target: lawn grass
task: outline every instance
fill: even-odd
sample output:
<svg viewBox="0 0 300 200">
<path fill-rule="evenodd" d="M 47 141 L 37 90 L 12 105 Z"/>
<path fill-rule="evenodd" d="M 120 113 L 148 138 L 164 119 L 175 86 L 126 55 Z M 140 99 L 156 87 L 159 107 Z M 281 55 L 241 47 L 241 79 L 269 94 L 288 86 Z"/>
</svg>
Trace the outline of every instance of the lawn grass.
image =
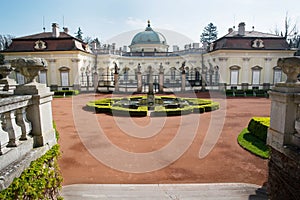
<svg viewBox="0 0 300 200">
<path fill-rule="evenodd" d="M 237 139 L 240 146 L 247 150 L 248 151 L 260 157 L 265 159 L 269 158 L 270 152 L 270 150 L 266 144 L 262 141 L 249 132 L 247 128 L 246 128 L 242 130 Z"/>
</svg>

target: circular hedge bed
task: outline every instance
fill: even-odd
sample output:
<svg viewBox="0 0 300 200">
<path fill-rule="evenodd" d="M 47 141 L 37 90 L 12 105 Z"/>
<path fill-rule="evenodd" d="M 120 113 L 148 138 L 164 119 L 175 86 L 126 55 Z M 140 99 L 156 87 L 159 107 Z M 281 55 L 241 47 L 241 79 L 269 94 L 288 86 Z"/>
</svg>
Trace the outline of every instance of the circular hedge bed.
<svg viewBox="0 0 300 200">
<path fill-rule="evenodd" d="M 105 113 L 120 116 L 132 116 L 141 117 L 149 115 L 152 116 L 176 116 L 189 114 L 194 113 L 199 113 L 208 112 L 219 109 L 219 103 L 204 99 L 192 98 L 184 98 L 172 96 L 155 96 L 153 102 L 149 103 L 146 95 L 142 96 L 135 96 L 112 98 L 105 98 L 89 102 L 87 106 L 95 108 L 96 113 Z"/>
</svg>

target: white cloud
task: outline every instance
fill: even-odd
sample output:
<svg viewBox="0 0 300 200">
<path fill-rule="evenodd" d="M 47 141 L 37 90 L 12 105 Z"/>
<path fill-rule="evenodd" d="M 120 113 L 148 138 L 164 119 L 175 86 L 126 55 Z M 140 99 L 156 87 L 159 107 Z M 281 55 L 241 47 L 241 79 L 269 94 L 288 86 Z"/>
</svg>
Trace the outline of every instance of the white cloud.
<svg viewBox="0 0 300 200">
<path fill-rule="evenodd" d="M 146 26 L 147 22 L 147 21 L 141 19 L 130 17 L 128 17 L 125 22 L 125 23 L 135 29 L 139 29 Z"/>
</svg>

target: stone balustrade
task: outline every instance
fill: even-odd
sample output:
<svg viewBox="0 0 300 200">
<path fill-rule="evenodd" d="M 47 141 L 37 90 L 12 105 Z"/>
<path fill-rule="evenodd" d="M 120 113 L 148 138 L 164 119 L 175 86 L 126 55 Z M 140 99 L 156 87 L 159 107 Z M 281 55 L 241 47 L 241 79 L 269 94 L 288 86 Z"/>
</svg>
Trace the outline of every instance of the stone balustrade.
<svg viewBox="0 0 300 200">
<path fill-rule="evenodd" d="M 32 130 L 32 126 L 31 122 L 27 118 L 27 114 L 26 110 L 32 103 L 30 95 L 26 95 L 22 96 L 13 96 L 5 98 L 0 99 L 0 145 L 1 143 L 0 150 L 0 158 L 4 157 L 7 159 L 1 159 L 0 169 L 2 169 L 10 164 L 20 156 L 24 156 L 21 154 L 26 154 L 26 151 L 18 151 L 18 155 L 14 154 L 12 155 L 13 150 L 32 137 L 30 134 Z M 32 149 L 32 146 L 29 148 Z"/>
<path fill-rule="evenodd" d="M 52 110 L 51 104 L 53 94 L 48 87 L 44 84 L 37 83 L 35 80 L 39 70 L 43 69 L 46 65 L 46 61 L 39 58 L 19 58 L 11 61 L 12 69 L 17 69 L 29 80 L 26 84 L 20 85 L 15 85 L 15 82 L 10 81 L 7 77 L 8 71 L 12 71 L 10 67 L 6 66 L 0 66 L 4 75 L 0 81 L 3 85 L 0 88 L 0 170 L 0 191 L 6 188 L 10 185 L 14 178 L 19 176 L 30 164 L 33 161 L 40 157 L 54 145 L 56 144 L 55 131 L 53 127 Z"/>
<path fill-rule="evenodd" d="M 300 199 L 300 193 L 298 192 L 300 187 L 300 175 L 299 171 L 300 167 L 300 83 L 297 78 L 300 72 L 300 58 L 296 57 L 291 57 L 289 58 L 282 58 L 278 60 L 278 66 L 282 67 L 283 71 L 287 76 L 287 81 L 284 83 L 277 83 L 273 89 L 269 93 L 271 101 L 271 116 L 270 127 L 268 131 L 267 142 L 271 150 L 271 156 L 269 162 L 268 188 L 270 195 L 269 199 Z"/>
</svg>

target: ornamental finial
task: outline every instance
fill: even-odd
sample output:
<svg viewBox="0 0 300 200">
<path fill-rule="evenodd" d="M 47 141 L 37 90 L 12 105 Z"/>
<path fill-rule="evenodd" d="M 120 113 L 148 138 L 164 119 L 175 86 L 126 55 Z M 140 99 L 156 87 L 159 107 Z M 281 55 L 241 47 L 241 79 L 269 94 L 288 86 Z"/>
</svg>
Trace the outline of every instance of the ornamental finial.
<svg viewBox="0 0 300 200">
<path fill-rule="evenodd" d="M 150 27 L 150 20 L 148 20 L 148 27 Z"/>
</svg>

